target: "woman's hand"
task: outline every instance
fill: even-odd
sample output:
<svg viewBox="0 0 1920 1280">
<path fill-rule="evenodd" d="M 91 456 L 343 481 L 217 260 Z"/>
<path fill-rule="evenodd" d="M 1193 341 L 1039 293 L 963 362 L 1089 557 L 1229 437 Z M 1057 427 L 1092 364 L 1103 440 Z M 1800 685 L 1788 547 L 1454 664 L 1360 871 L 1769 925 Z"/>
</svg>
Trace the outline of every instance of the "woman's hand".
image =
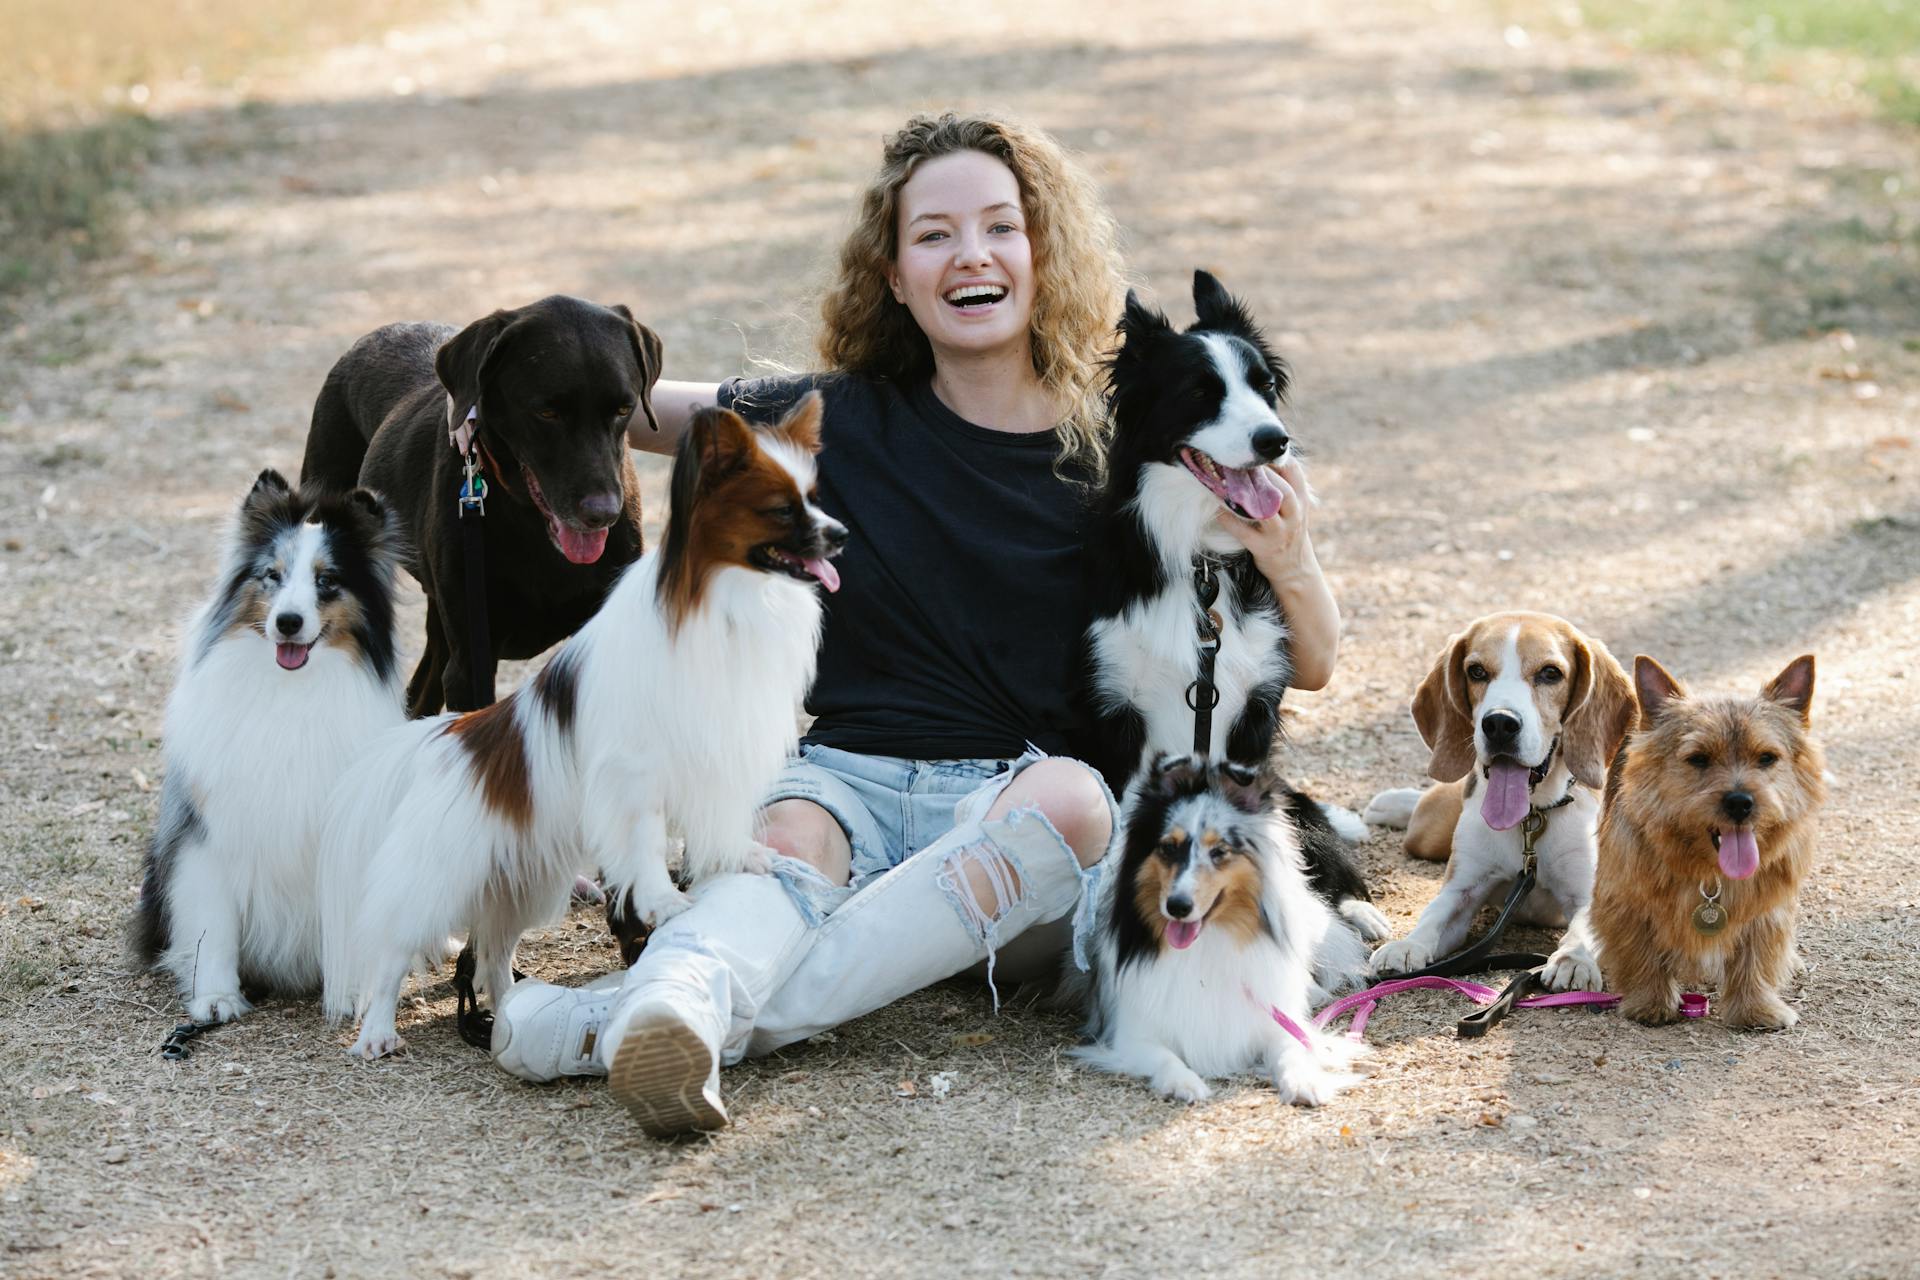
<svg viewBox="0 0 1920 1280">
<path fill-rule="evenodd" d="M 1251 553 L 1256 567 L 1270 583 L 1286 616 L 1291 636 L 1293 687 L 1305 690 L 1323 689 L 1330 679 L 1337 655 L 1340 623 L 1339 612 L 1313 549 L 1308 523 L 1309 487 L 1297 459 L 1291 459 L 1274 469 L 1283 496 L 1276 515 L 1262 521 L 1248 521 L 1223 508 L 1218 517 L 1219 523 Z"/>
</svg>

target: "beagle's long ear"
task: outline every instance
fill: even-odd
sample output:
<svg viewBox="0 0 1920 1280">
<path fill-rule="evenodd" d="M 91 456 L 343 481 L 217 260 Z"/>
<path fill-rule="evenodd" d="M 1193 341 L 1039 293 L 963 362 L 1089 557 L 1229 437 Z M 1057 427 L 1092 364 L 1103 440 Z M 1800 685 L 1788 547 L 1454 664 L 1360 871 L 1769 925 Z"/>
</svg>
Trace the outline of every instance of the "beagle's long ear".
<svg viewBox="0 0 1920 1280">
<path fill-rule="evenodd" d="M 1638 711 L 1633 684 L 1605 646 L 1573 632 L 1574 670 L 1569 686 L 1567 709 L 1562 728 L 1562 749 L 1569 769 L 1580 783 L 1598 790 L 1604 786 L 1610 762 L 1633 724 Z"/>
<path fill-rule="evenodd" d="M 1412 702 L 1412 715 L 1423 742 L 1432 750 L 1427 773 L 1440 782 L 1452 782 L 1468 775 L 1475 765 L 1471 711 L 1467 702 L 1464 666 L 1470 646 L 1470 630 L 1453 637 L 1417 689 Z"/>
</svg>

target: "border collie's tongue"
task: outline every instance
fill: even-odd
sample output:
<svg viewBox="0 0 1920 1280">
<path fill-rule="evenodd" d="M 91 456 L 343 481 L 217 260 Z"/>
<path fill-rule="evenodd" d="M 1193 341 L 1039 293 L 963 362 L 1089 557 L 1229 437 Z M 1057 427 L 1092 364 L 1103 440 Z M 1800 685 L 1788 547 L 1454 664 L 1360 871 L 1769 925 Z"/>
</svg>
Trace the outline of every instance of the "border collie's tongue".
<svg viewBox="0 0 1920 1280">
<path fill-rule="evenodd" d="M 311 646 L 291 643 L 277 643 L 276 648 L 276 660 L 281 667 L 288 670 L 297 670 L 306 664 Z"/>
<path fill-rule="evenodd" d="M 810 558 L 802 561 L 803 568 L 816 579 L 830 593 L 838 591 L 840 584 L 840 577 L 831 562 L 824 558 Z"/>
<path fill-rule="evenodd" d="M 1733 879 L 1747 879 L 1757 871 L 1759 864 L 1757 841 L 1751 826 L 1743 826 L 1721 834 L 1718 851 L 1718 864 L 1723 874 Z"/>
<path fill-rule="evenodd" d="M 1247 468 L 1221 468 L 1222 483 L 1228 498 L 1252 519 L 1259 520 L 1270 518 L 1278 512 L 1284 498 L 1274 473 L 1263 464 Z"/>
<path fill-rule="evenodd" d="M 1196 920 L 1168 920 L 1165 927 L 1165 936 L 1170 945 L 1177 950 L 1183 950 L 1192 945 L 1201 931 L 1201 922 Z"/>
<path fill-rule="evenodd" d="M 574 530 L 556 517 L 549 516 L 551 531 L 558 546 L 569 561 L 576 564 L 590 564 L 596 562 L 604 551 L 608 531 L 604 529 L 584 532 Z"/>
<path fill-rule="evenodd" d="M 1530 771 L 1528 767 L 1508 759 L 1500 759 L 1491 764 L 1482 805 L 1482 817 L 1492 829 L 1500 831 L 1510 829 L 1522 821 L 1529 807 Z"/>
</svg>

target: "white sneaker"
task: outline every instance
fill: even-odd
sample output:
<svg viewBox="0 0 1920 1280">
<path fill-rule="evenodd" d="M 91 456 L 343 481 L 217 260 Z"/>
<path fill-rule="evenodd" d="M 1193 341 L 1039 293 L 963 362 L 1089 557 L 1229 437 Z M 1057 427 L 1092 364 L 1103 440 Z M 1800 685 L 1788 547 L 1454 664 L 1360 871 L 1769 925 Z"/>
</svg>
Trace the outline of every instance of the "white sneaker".
<svg viewBox="0 0 1920 1280">
<path fill-rule="evenodd" d="M 512 1074 L 529 1082 L 546 1083 L 564 1076 L 605 1076 L 608 1070 L 596 1053 L 599 1037 L 625 975 L 616 971 L 579 988 L 557 986 L 530 978 L 514 983 L 494 1014 L 490 1052 L 497 1065 Z"/>
<path fill-rule="evenodd" d="M 616 1045 L 609 1073 L 610 1091 L 651 1137 L 664 1138 L 725 1127 L 730 1122 L 719 1092 L 719 1054 L 684 1015 L 665 1000 L 648 1000 L 623 1013 L 625 1028 Z"/>
</svg>

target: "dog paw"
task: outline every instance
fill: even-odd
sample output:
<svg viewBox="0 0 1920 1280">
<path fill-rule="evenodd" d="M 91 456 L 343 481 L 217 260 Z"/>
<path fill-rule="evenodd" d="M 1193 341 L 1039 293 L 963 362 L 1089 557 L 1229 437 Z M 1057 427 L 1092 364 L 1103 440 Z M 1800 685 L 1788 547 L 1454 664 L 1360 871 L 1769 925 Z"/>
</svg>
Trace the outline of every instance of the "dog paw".
<svg viewBox="0 0 1920 1280">
<path fill-rule="evenodd" d="M 253 1007 L 237 990 L 198 996 L 187 1002 L 188 1015 L 196 1022 L 228 1022 L 252 1011 Z"/>
<path fill-rule="evenodd" d="M 1622 1015 L 1634 1021 L 1651 1026 L 1667 1025 L 1681 1020 L 1676 999 L 1668 994 L 1662 993 L 1654 996 L 1630 996 L 1623 999 L 1620 1009 Z"/>
<path fill-rule="evenodd" d="M 1299 1106 L 1314 1107 L 1324 1105 L 1331 1100 L 1344 1088 L 1355 1081 L 1356 1077 L 1315 1067 L 1288 1066 L 1276 1069 L 1272 1077 L 1276 1092 L 1283 1101 Z"/>
<path fill-rule="evenodd" d="M 656 930 L 692 905 L 692 899 L 684 892 L 676 888 L 635 903 L 635 913 L 649 931 Z"/>
<path fill-rule="evenodd" d="M 1152 1084 L 1156 1091 L 1162 1095 L 1189 1104 L 1203 1101 L 1211 1096 L 1211 1091 L 1203 1080 L 1189 1068 L 1183 1065 L 1164 1070 L 1153 1077 Z"/>
<path fill-rule="evenodd" d="M 1785 1031 L 1798 1023 L 1798 1013 L 1778 998 L 1768 997 L 1749 1004 L 1728 1006 L 1725 1015 L 1726 1025 L 1738 1029 L 1758 1031 Z"/>
<path fill-rule="evenodd" d="M 1393 930 L 1390 923 L 1381 911 L 1372 903 L 1352 897 L 1340 903 L 1338 911 L 1366 942 L 1374 943 L 1391 939 Z"/>
<path fill-rule="evenodd" d="M 1544 967 L 1543 977 L 1549 989 L 1556 992 L 1575 990 L 1597 992 L 1604 990 L 1603 976 L 1597 963 L 1583 947 L 1555 951 Z"/>
<path fill-rule="evenodd" d="M 1433 961 L 1432 949 L 1423 942 L 1409 938 L 1385 943 L 1373 953 L 1370 965 L 1371 973 L 1375 976 L 1410 972 L 1424 967 Z"/>
<path fill-rule="evenodd" d="M 406 1041 L 396 1032 L 372 1033 L 364 1032 L 347 1051 L 348 1055 L 370 1062 L 395 1054 L 405 1047 Z"/>
</svg>

